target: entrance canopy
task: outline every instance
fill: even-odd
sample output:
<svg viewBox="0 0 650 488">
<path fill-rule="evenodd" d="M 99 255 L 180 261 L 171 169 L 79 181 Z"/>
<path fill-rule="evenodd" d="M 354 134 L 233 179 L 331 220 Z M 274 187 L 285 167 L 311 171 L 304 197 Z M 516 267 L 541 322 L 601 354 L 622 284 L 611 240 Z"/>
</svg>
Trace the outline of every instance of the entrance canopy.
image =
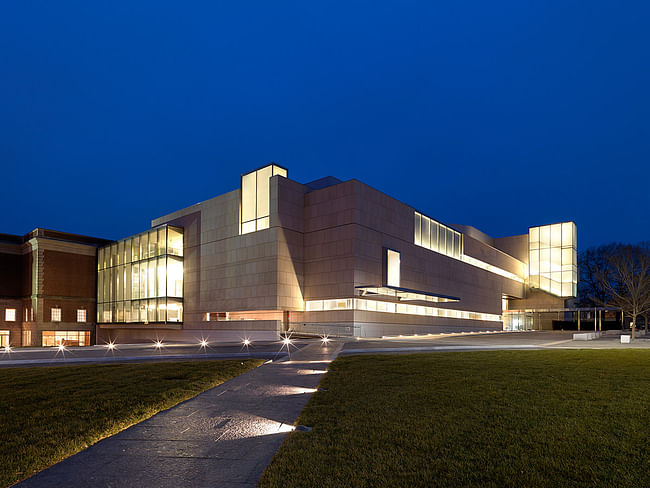
<svg viewBox="0 0 650 488">
<path fill-rule="evenodd" d="M 460 298 L 427 292 L 405 288 L 385 285 L 383 286 L 378 286 L 359 286 L 355 287 L 360 296 L 369 298 L 386 299 L 390 301 L 401 302 L 427 302 L 432 303 L 455 302 L 459 302 Z"/>
</svg>

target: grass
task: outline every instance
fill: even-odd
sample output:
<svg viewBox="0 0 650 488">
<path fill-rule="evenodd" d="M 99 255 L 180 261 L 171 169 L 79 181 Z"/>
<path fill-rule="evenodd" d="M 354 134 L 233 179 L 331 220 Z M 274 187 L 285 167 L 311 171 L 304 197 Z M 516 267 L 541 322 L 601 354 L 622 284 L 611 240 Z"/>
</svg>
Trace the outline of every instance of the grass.
<svg viewBox="0 0 650 488">
<path fill-rule="evenodd" d="M 6 486 L 32 474 L 99 441 L 155 414 L 179 403 L 261 364 L 260 360 L 234 361 L 166 362 L 154 363 L 0 369 L 0 486 Z"/>
<path fill-rule="evenodd" d="M 344 357 L 333 362 L 320 387 L 328 390 L 315 393 L 296 423 L 313 427 L 312 432 L 291 432 L 260 480 L 260 487 L 487 487 L 586 486 L 631 487 L 650 486 L 650 350 L 565 350 L 561 351 L 502 351 Z"/>
</svg>

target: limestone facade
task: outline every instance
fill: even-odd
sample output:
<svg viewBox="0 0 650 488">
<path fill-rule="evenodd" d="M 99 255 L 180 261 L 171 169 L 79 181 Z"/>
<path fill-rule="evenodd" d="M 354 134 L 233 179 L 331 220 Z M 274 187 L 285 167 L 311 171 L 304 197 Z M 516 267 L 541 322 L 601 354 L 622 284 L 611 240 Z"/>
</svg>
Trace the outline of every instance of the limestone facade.
<svg viewBox="0 0 650 488">
<path fill-rule="evenodd" d="M 213 341 L 238 341 L 246 337 L 254 339 L 275 339 L 285 332 L 372 337 L 389 335 L 502 329 L 500 318 L 505 297 L 521 306 L 529 293 L 524 281 L 527 258 L 527 234 L 496 240 L 469 226 L 455 226 L 463 235 L 463 254 L 522 278 L 515 280 L 414 244 L 414 208 L 356 180 L 341 182 L 333 178 L 314 184 L 302 184 L 278 175 L 270 179 L 270 228 L 243 234 L 240 223 L 241 191 L 236 190 L 153 220 L 152 227 L 167 224 L 184 228 L 184 316 L 182 325 L 101 325 L 101 336 L 120 341 L 152 340 L 153 335 L 171 340 L 190 341 L 202 338 Z M 461 318 L 445 312 L 394 313 L 367 309 L 354 300 L 370 301 L 360 296 L 359 287 L 385 285 L 385 249 L 399 251 L 401 259 L 401 287 L 428 295 L 444 295 L 459 298 L 456 302 L 443 303 L 411 302 L 417 305 L 471 313 L 471 317 Z M 308 303 L 335 299 L 350 300 L 337 310 L 312 310 Z M 555 304 L 563 300 L 549 296 Z M 376 296 L 379 301 L 391 300 Z"/>
</svg>

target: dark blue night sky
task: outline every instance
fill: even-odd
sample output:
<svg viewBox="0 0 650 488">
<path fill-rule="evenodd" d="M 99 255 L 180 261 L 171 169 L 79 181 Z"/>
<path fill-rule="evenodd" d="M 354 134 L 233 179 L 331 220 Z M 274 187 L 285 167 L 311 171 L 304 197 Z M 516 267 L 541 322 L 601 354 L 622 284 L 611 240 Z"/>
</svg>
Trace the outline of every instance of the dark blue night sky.
<svg viewBox="0 0 650 488">
<path fill-rule="evenodd" d="M 528 226 L 572 219 L 577 222 L 580 248 L 616 240 L 633 242 L 650 238 L 650 6 L 648 2 L 559 1 L 367 2 L 169 2 L 163 1 L 79 2 L 21 0 L 0 6 L 0 160 L 2 167 L 0 232 L 22 234 L 39 227 L 117 239 L 149 228 L 150 219 L 237 188 L 240 174 L 273 160 L 289 168 L 289 177 L 303 183 L 326 175 L 363 181 L 443 222 L 473 225 L 495 237 L 525 233 Z"/>
</svg>

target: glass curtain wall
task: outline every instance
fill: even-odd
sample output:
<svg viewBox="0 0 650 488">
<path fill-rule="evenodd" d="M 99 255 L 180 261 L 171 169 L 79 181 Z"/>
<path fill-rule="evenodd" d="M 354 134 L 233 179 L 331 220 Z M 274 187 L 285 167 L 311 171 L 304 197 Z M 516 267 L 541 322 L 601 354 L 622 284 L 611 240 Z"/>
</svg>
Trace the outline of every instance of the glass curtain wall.
<svg viewBox="0 0 650 488">
<path fill-rule="evenodd" d="M 574 222 L 565 222 L 550 225 L 533 227 L 529 228 L 529 287 L 540 289 L 560 297 L 575 297 L 577 293 L 577 229 Z"/>
<path fill-rule="evenodd" d="M 458 232 L 432 219 L 415 211 L 415 231 L 414 240 L 415 244 L 445 255 L 459 259 L 461 258 L 462 251 L 462 235 Z"/>
<path fill-rule="evenodd" d="M 183 228 L 164 225 L 98 249 L 97 318 L 98 323 L 152 323 L 183 322 Z"/>
<path fill-rule="evenodd" d="M 241 234 L 244 234 L 269 228 L 270 224 L 270 177 L 277 175 L 287 177 L 287 170 L 277 165 L 270 165 L 248 173 L 242 176 L 241 187 Z"/>
</svg>

